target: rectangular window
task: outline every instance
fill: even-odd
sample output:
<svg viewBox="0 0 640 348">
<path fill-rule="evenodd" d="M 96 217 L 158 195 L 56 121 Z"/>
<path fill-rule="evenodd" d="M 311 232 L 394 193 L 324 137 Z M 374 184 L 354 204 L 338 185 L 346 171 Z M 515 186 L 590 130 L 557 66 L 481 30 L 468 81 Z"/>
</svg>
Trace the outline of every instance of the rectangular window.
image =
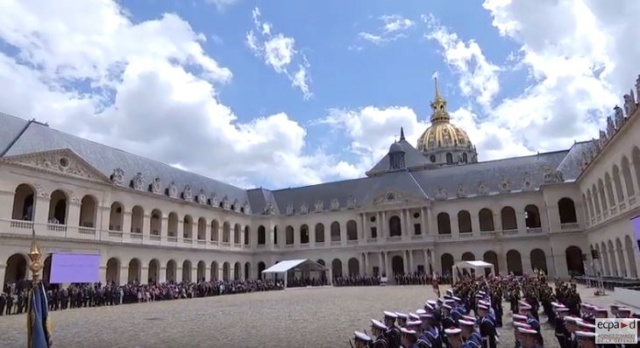
<svg viewBox="0 0 640 348">
<path fill-rule="evenodd" d="M 414 234 L 416 235 L 420 235 L 422 234 L 421 229 L 421 225 L 420 223 L 416 223 L 415 225 L 414 223 Z"/>
<path fill-rule="evenodd" d="M 377 238 L 377 227 L 371 227 L 371 238 Z"/>
</svg>

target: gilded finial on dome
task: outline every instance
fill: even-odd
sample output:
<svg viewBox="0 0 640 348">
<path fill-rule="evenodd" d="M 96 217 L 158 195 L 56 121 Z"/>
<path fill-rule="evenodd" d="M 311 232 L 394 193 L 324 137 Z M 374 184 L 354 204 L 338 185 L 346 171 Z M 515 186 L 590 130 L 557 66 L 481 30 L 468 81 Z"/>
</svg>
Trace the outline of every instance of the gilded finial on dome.
<svg viewBox="0 0 640 348">
<path fill-rule="evenodd" d="M 404 141 L 405 139 L 405 137 L 403 127 L 401 127 L 400 137 L 400 141 Z"/>
<path fill-rule="evenodd" d="M 41 277 L 40 271 L 42 270 L 43 266 L 41 262 L 41 258 L 42 254 L 36 242 L 35 229 L 32 229 L 32 240 L 29 254 L 28 254 L 30 261 L 29 267 L 32 273 L 32 280 L 33 284 L 37 284 L 40 281 Z"/>
<path fill-rule="evenodd" d="M 431 123 L 440 122 L 449 122 L 450 118 L 447 111 L 447 101 L 442 97 L 439 89 L 438 78 L 437 76 L 434 77 L 435 91 L 435 95 L 434 99 L 431 103 L 432 112 L 431 119 Z"/>
</svg>

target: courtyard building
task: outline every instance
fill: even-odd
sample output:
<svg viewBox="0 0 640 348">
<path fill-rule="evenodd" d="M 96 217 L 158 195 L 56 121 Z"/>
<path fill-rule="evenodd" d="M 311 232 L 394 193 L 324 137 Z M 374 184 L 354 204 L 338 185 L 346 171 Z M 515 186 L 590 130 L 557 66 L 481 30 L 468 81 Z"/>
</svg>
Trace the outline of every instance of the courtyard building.
<svg viewBox="0 0 640 348">
<path fill-rule="evenodd" d="M 446 101 L 437 88 L 432 102 L 431 126 L 423 133 L 415 147 L 405 139 L 402 129 L 398 141 L 390 145 L 389 152 L 361 178 L 302 187 L 272 190 L 261 188 L 247 190 L 55 130 L 40 122 L 0 114 L 0 279 L 5 284 L 30 277 L 26 256 L 34 229 L 44 253 L 65 252 L 100 254 L 101 260 L 100 279 L 121 284 L 134 281 L 184 281 L 259 278 L 263 270 L 283 259 L 312 259 L 330 268 L 333 276 L 377 274 L 392 278 L 393 274 L 418 272 L 448 274 L 455 263 L 464 260 L 483 260 L 494 264 L 499 273 L 524 274 L 538 268 L 553 277 L 567 278 L 572 274 L 593 274 L 599 270 L 606 276 L 638 278 L 638 251 L 630 219 L 640 214 L 640 116 L 635 98 L 640 92 L 640 77 L 620 108 L 616 106 L 597 139 L 575 142 L 569 149 L 490 161 L 479 162 L 477 150 L 466 132 L 451 122 Z M 51 257 L 45 259 L 44 279 L 50 276 Z"/>
</svg>

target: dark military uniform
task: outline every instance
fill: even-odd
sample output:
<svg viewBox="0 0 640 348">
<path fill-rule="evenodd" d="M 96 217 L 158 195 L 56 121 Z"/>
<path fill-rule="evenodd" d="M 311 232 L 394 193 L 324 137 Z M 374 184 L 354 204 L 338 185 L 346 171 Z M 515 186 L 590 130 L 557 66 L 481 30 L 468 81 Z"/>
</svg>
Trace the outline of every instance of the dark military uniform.
<svg viewBox="0 0 640 348">
<path fill-rule="evenodd" d="M 392 327 L 386 331 L 384 336 L 388 344 L 389 348 L 396 348 L 400 347 L 400 333 L 398 328 L 394 326 Z"/>
<path fill-rule="evenodd" d="M 383 335 L 379 335 L 371 344 L 371 348 L 390 348 L 389 344 Z"/>
<path fill-rule="evenodd" d="M 487 317 L 481 319 L 479 327 L 480 331 L 480 334 L 482 338 L 482 348 L 497 348 L 496 335 L 496 329 L 492 320 Z"/>
<path fill-rule="evenodd" d="M 568 339 L 570 335 L 565 326 L 565 322 L 563 318 L 557 317 L 555 323 L 555 335 L 560 347 L 563 348 L 567 348 L 566 344 Z"/>
</svg>

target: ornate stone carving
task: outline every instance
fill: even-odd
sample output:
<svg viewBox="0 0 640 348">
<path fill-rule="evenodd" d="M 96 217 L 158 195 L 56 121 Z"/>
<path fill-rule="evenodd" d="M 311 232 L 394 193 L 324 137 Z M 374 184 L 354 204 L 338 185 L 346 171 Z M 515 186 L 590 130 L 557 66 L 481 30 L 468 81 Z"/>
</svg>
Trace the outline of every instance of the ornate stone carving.
<svg viewBox="0 0 640 348">
<path fill-rule="evenodd" d="M 140 190 L 140 191 L 144 190 L 144 178 L 142 173 L 138 172 L 132 179 L 130 184 L 131 188 L 135 189 L 136 190 Z"/>
<path fill-rule="evenodd" d="M 182 193 L 182 198 L 187 201 L 192 202 L 193 200 L 193 194 L 190 185 L 185 185 L 185 187 Z"/>
<path fill-rule="evenodd" d="M 587 168 L 591 161 L 591 159 L 589 155 L 589 151 L 584 151 L 582 154 L 581 169 L 584 170 Z"/>
<path fill-rule="evenodd" d="M 121 186 L 124 184 L 124 174 L 125 176 L 124 170 L 120 168 L 116 168 L 113 172 L 110 177 L 110 180 L 115 184 Z"/>
<path fill-rule="evenodd" d="M 176 184 L 172 181 L 169 185 L 167 189 L 167 195 L 172 198 L 177 198 L 178 196 L 178 190 Z"/>
<path fill-rule="evenodd" d="M 523 180 L 523 186 L 522 190 L 525 191 L 529 191 L 533 189 L 533 186 L 532 179 L 529 173 L 527 172 L 525 172 Z"/>
<path fill-rule="evenodd" d="M 438 186 L 435 195 L 435 199 L 438 200 L 446 200 L 448 197 L 446 189 L 441 186 Z"/>
<path fill-rule="evenodd" d="M 244 205 L 244 213 L 247 214 L 251 214 L 251 208 L 249 202 L 245 202 Z"/>
<path fill-rule="evenodd" d="M 160 194 L 162 191 L 162 183 L 160 178 L 158 177 L 156 177 L 150 185 L 150 191 L 155 194 Z"/>
<path fill-rule="evenodd" d="M 357 205 L 357 202 L 354 196 L 349 195 L 347 198 L 347 208 L 350 209 L 355 209 Z"/>
<path fill-rule="evenodd" d="M 202 188 L 199 192 L 199 194 L 197 196 L 197 202 L 200 204 L 206 204 L 206 200 L 207 200 L 205 191 Z"/>
<path fill-rule="evenodd" d="M 226 210 L 229 210 L 230 208 L 230 204 L 229 200 L 227 196 L 225 196 L 222 201 L 222 208 Z"/>
<path fill-rule="evenodd" d="M 289 216 L 294 214 L 294 209 L 293 204 L 289 203 L 286 208 L 286 215 L 290 215 Z"/>
<path fill-rule="evenodd" d="M 489 194 L 489 190 L 487 186 L 484 181 L 480 181 L 478 185 L 478 195 L 483 195 L 481 196 L 487 195 Z"/>
<path fill-rule="evenodd" d="M 214 193 L 213 193 L 210 199 L 210 205 L 214 207 L 219 207 L 219 200 L 216 194 Z"/>
<path fill-rule="evenodd" d="M 467 196 L 467 191 L 464 185 L 463 184 L 459 184 L 458 187 L 457 192 L 456 194 L 458 198 L 463 198 Z"/>
<path fill-rule="evenodd" d="M 50 198 L 50 193 L 43 188 L 42 185 L 38 184 L 35 184 L 34 187 L 36 195 L 41 198 L 46 198 L 46 199 Z"/>
<path fill-rule="evenodd" d="M 510 192 L 512 188 L 511 183 L 511 182 L 508 178 L 504 177 L 503 177 L 501 181 L 501 183 L 499 189 L 501 193 L 506 193 Z"/>
<path fill-rule="evenodd" d="M 624 107 L 626 116 L 629 117 L 634 113 L 637 108 L 633 90 L 632 91 L 631 89 L 629 94 L 624 95 L 623 100 L 624 98 Z"/>
<path fill-rule="evenodd" d="M 340 203 L 338 199 L 332 199 L 330 203 L 330 206 L 331 210 L 335 211 L 340 209 Z"/>
<path fill-rule="evenodd" d="M 76 195 L 75 194 L 73 191 L 69 191 L 68 194 L 70 197 L 70 202 L 73 204 L 80 205 L 82 200 L 82 198 Z"/>
<path fill-rule="evenodd" d="M 617 131 L 613 120 L 611 116 L 610 116 L 608 117 L 607 118 L 607 138 L 610 139 L 613 137 L 616 132 Z M 622 109 L 619 108 L 621 107 L 616 106 L 616 108 L 617 108 L 615 112 L 617 117 L 618 114 L 622 114 Z"/>
<path fill-rule="evenodd" d="M 239 212 L 241 207 L 239 202 L 236 198 L 231 206 L 233 211 L 238 212 Z"/>
<path fill-rule="evenodd" d="M 324 205 L 323 201 L 319 200 L 315 202 L 315 210 L 313 210 L 317 213 L 320 213 L 324 211 Z"/>
<path fill-rule="evenodd" d="M 305 201 L 304 204 L 303 202 L 300 208 L 300 214 L 308 214 L 309 210 L 309 207 Z"/>
<path fill-rule="evenodd" d="M 618 130 L 622 127 L 626 120 L 623 112 L 621 112 L 615 114 L 615 128 Z"/>
<path fill-rule="evenodd" d="M 596 143 L 600 148 L 604 147 L 607 141 L 607 136 L 605 132 L 606 131 L 600 130 L 599 133 L 599 137 Z"/>
<path fill-rule="evenodd" d="M 275 215 L 275 209 L 273 204 L 268 202 L 264 209 L 263 214 L 266 215 Z"/>
<path fill-rule="evenodd" d="M 562 172 L 558 170 L 554 169 L 550 167 L 545 167 L 544 172 L 544 182 L 548 184 L 555 183 L 561 183 L 564 181 Z"/>
</svg>

